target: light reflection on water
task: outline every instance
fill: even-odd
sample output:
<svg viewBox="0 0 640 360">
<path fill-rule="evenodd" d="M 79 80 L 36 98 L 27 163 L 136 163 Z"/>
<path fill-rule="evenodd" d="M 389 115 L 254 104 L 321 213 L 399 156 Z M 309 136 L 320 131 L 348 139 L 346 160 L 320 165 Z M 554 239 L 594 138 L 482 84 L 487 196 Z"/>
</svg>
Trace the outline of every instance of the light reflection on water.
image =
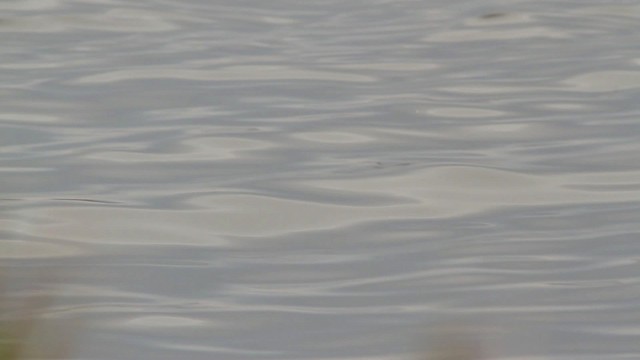
<svg viewBox="0 0 640 360">
<path fill-rule="evenodd" d="M 638 357 L 638 290 L 640 190 L 637 92 L 640 87 L 637 48 L 639 6 L 625 1 L 605 6 L 595 1 L 485 1 L 473 3 L 460 1 L 254 2 L 144 1 L 134 3 L 42 1 L 3 2 L 0 29 L 3 81 L 0 116 L 0 259 L 11 279 L 41 279 L 42 270 L 56 274 L 49 317 L 66 324 L 80 317 L 83 325 L 76 356 L 95 359 L 411 359 L 423 346 L 420 335 L 444 321 L 480 324 L 477 337 L 486 339 L 492 357 L 507 359 L 621 359 Z"/>
</svg>

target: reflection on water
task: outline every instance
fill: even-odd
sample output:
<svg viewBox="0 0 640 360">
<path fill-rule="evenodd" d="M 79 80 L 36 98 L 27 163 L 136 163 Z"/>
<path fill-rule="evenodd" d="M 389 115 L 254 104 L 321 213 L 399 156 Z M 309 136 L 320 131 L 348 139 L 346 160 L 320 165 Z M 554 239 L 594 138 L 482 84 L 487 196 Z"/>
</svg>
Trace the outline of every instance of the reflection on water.
<svg viewBox="0 0 640 360">
<path fill-rule="evenodd" d="M 470 340 L 426 335 L 436 356 L 475 357 L 475 346 L 459 354 L 445 350 L 484 340 L 484 357 L 508 359 L 629 359 L 639 357 L 637 303 L 638 291 L 640 187 L 637 94 L 640 84 L 637 49 L 639 6 L 626 2 L 605 5 L 596 1 L 372 1 L 306 3 L 286 1 L 141 1 L 134 3 L 48 0 L 1 2 L 0 30 L 3 80 L 0 122 L 0 265 L 21 282 L 39 280 L 41 269 L 57 275 L 51 303 L 42 316 L 67 324 L 81 318 L 83 326 L 75 357 L 97 359 L 420 359 L 425 346 L 416 337 L 443 322 L 477 323 Z"/>
</svg>

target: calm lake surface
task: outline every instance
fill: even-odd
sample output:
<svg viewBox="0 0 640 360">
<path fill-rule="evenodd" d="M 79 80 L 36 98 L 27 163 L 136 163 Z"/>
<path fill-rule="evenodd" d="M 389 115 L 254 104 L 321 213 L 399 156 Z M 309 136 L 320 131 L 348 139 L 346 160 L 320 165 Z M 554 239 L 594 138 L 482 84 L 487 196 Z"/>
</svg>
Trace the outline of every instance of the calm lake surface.
<svg viewBox="0 0 640 360">
<path fill-rule="evenodd" d="M 73 332 L 73 359 L 117 360 L 364 359 L 390 360 L 417 359 L 416 352 L 428 347 L 431 330 L 448 321 L 470 324 L 494 359 L 640 359 L 640 7 L 636 1 L 453 0 L 379 0 L 327 1 L 188 0 L 12 0 L 0 2 L 0 262 L 18 297 L 40 282 L 55 300 L 45 312 L 53 336 Z"/>
</svg>

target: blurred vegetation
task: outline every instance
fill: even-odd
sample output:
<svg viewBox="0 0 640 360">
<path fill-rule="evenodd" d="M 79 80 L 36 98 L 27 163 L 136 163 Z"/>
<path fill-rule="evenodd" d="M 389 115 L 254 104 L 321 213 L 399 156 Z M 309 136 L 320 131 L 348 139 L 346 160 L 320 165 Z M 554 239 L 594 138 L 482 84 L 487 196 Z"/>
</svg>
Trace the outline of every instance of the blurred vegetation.
<svg viewBox="0 0 640 360">
<path fill-rule="evenodd" d="M 487 358 L 484 347 L 480 340 L 480 335 L 485 332 L 484 328 L 478 327 L 474 328 L 467 325 L 457 324 L 447 324 L 435 327 L 430 335 L 431 342 L 430 347 L 426 353 L 420 360 L 481 360 Z"/>
<path fill-rule="evenodd" d="M 51 304 L 52 297 L 42 292 L 11 292 L 6 285 L 8 278 L 0 271 L 0 360 L 56 359 L 64 359 L 69 357 L 69 341 L 56 341 L 62 338 L 61 334 L 49 331 L 44 335 L 41 330 L 45 321 L 42 316 Z"/>
<path fill-rule="evenodd" d="M 65 359 L 70 359 L 70 341 L 69 331 L 77 331 L 77 325 L 72 328 L 57 329 L 43 326 L 46 321 L 43 316 L 52 304 L 52 296 L 42 290 L 20 291 L 9 291 L 6 285 L 7 279 L 0 267 L 0 360 Z M 463 326 L 436 326 L 429 337 L 432 341 L 428 350 L 421 353 L 418 360 L 477 360 L 486 359 L 483 348 L 478 340 L 478 329 L 470 329 Z"/>
</svg>

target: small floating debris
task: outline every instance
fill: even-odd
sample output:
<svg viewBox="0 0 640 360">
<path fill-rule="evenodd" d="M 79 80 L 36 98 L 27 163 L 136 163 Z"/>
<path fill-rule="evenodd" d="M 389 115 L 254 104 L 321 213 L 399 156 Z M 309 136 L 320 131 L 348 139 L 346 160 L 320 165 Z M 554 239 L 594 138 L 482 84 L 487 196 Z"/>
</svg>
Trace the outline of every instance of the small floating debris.
<svg viewBox="0 0 640 360">
<path fill-rule="evenodd" d="M 492 19 L 505 17 L 509 15 L 508 13 L 502 12 L 491 12 L 493 13 L 488 13 L 481 16 L 479 17 L 482 19 Z"/>
</svg>

